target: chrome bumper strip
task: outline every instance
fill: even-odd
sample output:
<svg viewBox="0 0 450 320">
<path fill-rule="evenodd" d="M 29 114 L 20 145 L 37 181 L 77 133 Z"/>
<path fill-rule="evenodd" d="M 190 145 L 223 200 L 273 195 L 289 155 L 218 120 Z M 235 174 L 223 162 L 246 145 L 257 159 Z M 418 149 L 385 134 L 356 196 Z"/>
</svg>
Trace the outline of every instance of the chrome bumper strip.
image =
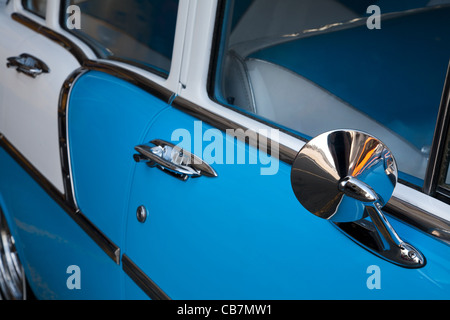
<svg viewBox="0 0 450 320">
<path fill-rule="evenodd" d="M 6 137 L 0 134 L 0 147 L 4 149 L 43 189 L 91 238 L 115 263 L 120 265 L 120 248 L 117 246 L 105 235 L 85 216 L 78 210 L 68 204 L 63 194 L 60 193 L 36 168 L 8 141 Z"/>
<path fill-rule="evenodd" d="M 122 258 L 122 263 L 124 272 L 153 300 L 171 300 L 168 295 L 161 290 L 142 270 L 138 268 L 136 264 L 133 263 L 129 257 L 124 254 Z"/>
</svg>

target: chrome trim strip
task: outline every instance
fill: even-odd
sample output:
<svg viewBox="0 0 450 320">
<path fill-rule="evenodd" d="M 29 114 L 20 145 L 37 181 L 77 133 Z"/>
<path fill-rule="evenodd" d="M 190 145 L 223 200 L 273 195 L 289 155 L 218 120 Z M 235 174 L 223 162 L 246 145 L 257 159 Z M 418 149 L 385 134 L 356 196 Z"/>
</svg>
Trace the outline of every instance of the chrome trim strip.
<svg viewBox="0 0 450 320">
<path fill-rule="evenodd" d="M 410 204 L 394 195 L 389 203 L 383 209 L 387 214 L 410 225 L 415 228 L 422 231 L 436 239 L 450 245 L 450 223 L 428 211 Z M 173 106 L 178 109 L 199 119 L 219 129 L 224 131 L 228 129 L 246 129 L 237 123 L 194 104 L 178 96 L 174 101 Z M 299 151 L 294 150 L 280 142 L 279 148 L 280 154 L 279 159 L 288 164 L 292 164 Z M 270 140 L 268 147 L 270 149 Z"/>
<path fill-rule="evenodd" d="M 66 80 L 61 90 L 58 109 L 58 126 L 60 141 L 60 150 L 64 184 L 65 194 L 61 194 L 41 173 L 14 148 L 0 132 L 0 147 L 4 148 L 34 179 L 47 193 L 50 197 L 58 203 L 64 210 L 97 244 L 116 264 L 120 266 L 120 248 L 113 243 L 91 222 L 78 210 L 74 193 L 73 179 L 71 175 L 70 156 L 67 133 L 67 108 L 72 87 L 78 78 L 88 71 L 97 71 L 104 72 L 133 84 L 169 104 L 170 104 L 176 94 L 148 79 L 126 69 L 110 64 L 102 62 L 90 61 L 81 49 L 70 40 L 48 28 L 39 24 L 28 18 L 18 13 L 12 13 L 12 19 L 54 41 L 69 51 L 78 61 L 82 67 L 74 71 Z M 123 255 L 123 269 L 138 286 L 153 300 L 171 300 L 168 296 L 146 275 L 125 255 Z"/>
<path fill-rule="evenodd" d="M 406 223 L 419 230 L 449 245 L 450 245 L 450 224 L 449 222 L 405 201 L 394 196 L 382 210 L 394 218 Z"/>
<path fill-rule="evenodd" d="M 68 205 L 74 208 L 78 208 L 76 198 L 74 192 L 74 188 L 71 170 L 69 141 L 67 127 L 68 126 L 67 119 L 68 105 L 70 98 L 71 90 L 76 80 L 88 71 L 97 71 L 106 73 L 119 78 L 136 86 L 151 94 L 161 100 L 169 104 L 174 94 L 169 90 L 141 76 L 137 75 L 130 71 L 125 69 L 108 63 L 86 60 L 80 68 L 76 70 L 68 77 L 64 83 L 60 93 L 58 112 L 58 125 L 60 144 L 60 153 L 64 188 L 65 192 L 65 199 Z"/>
<path fill-rule="evenodd" d="M 63 181 L 66 202 L 71 206 L 75 208 L 78 208 L 74 191 L 73 179 L 71 177 L 71 171 L 70 154 L 67 127 L 67 109 L 72 87 L 76 80 L 88 70 L 80 68 L 72 73 L 65 81 L 61 90 L 60 94 L 58 110 L 58 126 L 60 149 L 61 164 Z"/>
<path fill-rule="evenodd" d="M 60 93 L 58 112 L 58 125 L 60 144 L 60 151 L 63 180 L 65 195 L 59 194 L 59 200 L 72 212 L 76 212 L 78 215 L 70 214 L 74 219 L 97 243 L 117 264 L 120 264 L 120 248 L 115 245 L 82 215 L 78 208 L 74 190 L 71 167 L 67 125 L 67 109 L 70 98 L 71 90 L 76 80 L 88 71 L 100 71 L 111 75 L 133 84 L 160 99 L 168 103 L 174 94 L 169 90 L 141 76 L 137 75 L 130 71 L 108 63 L 92 61 L 86 59 L 83 63 L 83 66 L 76 70 L 68 77 L 64 83 Z"/>
<path fill-rule="evenodd" d="M 58 191 L 24 156 L 10 143 L 4 135 L 0 134 L 0 146 L 32 177 L 53 200 L 78 224 L 87 234 L 116 264 L 120 264 L 120 248 L 117 246 L 110 240 L 85 216 L 66 201 L 65 196 Z"/>
<path fill-rule="evenodd" d="M 118 66 L 114 64 L 103 61 L 94 61 L 86 59 L 83 63 L 83 68 L 88 70 L 95 71 L 103 72 L 113 76 L 117 77 L 134 85 L 149 93 L 163 101 L 169 104 L 169 102 L 174 94 L 172 91 L 156 83 L 141 75 L 135 73 L 127 69 Z"/>
<path fill-rule="evenodd" d="M 56 202 L 67 212 L 74 212 L 73 208 L 68 205 L 65 201 L 64 197 L 57 188 L 44 177 L 42 173 L 35 168 L 10 142 L 4 135 L 0 133 L 0 146 L 31 176 L 52 199 Z"/>
<path fill-rule="evenodd" d="M 98 246 L 118 265 L 120 265 L 120 252 L 121 252 L 120 248 L 116 245 L 104 235 L 102 231 L 95 226 L 87 217 L 78 210 L 73 214 L 69 214 L 74 221 L 82 228 L 93 241 L 95 241 Z"/>
<path fill-rule="evenodd" d="M 77 79 L 87 72 L 92 71 L 99 71 L 117 77 L 134 85 L 162 100 L 169 104 L 175 93 L 145 78 L 130 71 L 108 63 L 86 60 L 83 61 L 83 66 L 76 70 L 66 79 L 61 90 L 58 109 L 58 126 L 60 141 L 60 151 L 65 195 L 60 195 L 60 201 L 77 213 L 76 215 L 72 214 L 72 218 L 92 237 L 103 250 L 114 260 L 116 264 L 120 265 L 120 248 L 116 246 L 103 235 L 99 229 L 95 228 L 78 209 L 76 198 L 74 192 L 74 188 L 71 170 L 67 115 L 70 98 L 71 90 Z M 146 276 L 130 261 L 123 260 L 123 265 L 124 269 L 137 284 L 153 299 L 165 299 L 167 298 L 162 291 L 158 291 L 157 286 Z"/>
<path fill-rule="evenodd" d="M 171 300 L 167 294 L 159 288 L 157 284 L 156 284 L 126 255 L 124 254 L 122 258 L 122 264 L 124 272 L 153 300 Z"/>
<path fill-rule="evenodd" d="M 87 58 L 84 52 L 76 45 L 70 40 L 66 37 L 58 33 L 47 27 L 42 25 L 23 15 L 19 13 L 12 13 L 11 18 L 17 22 L 29 28 L 53 41 L 57 43 L 70 52 L 78 61 L 81 65 Z"/>
<path fill-rule="evenodd" d="M 18 13 L 13 13 L 12 18 L 56 42 L 71 52 L 78 60 L 83 65 L 83 69 L 101 71 L 120 78 L 131 83 L 171 104 L 171 97 L 175 96 L 174 93 L 150 80 L 129 70 L 107 63 L 88 60 L 84 52 L 71 41 L 65 37 L 45 27 Z M 434 216 L 432 213 L 407 203 L 403 200 L 393 197 L 386 207 L 386 211 L 392 216 L 399 219 L 424 232 L 435 238 L 448 243 L 447 238 L 443 232 L 436 232 L 436 230 L 446 230 L 449 234 L 448 222 Z M 176 97 L 173 101 L 172 106 L 224 131 L 227 129 L 243 129 L 244 131 L 248 129 L 241 125 L 236 121 L 232 121 L 180 97 Z M 288 164 L 292 164 L 299 150 L 294 150 L 289 146 L 279 143 L 280 159 Z M 251 118 L 264 124 L 280 129 L 253 116 L 246 114 L 242 114 L 237 110 L 233 110 L 235 114 Z M 282 130 L 285 133 L 304 143 L 305 139 L 290 132 Z M 214 49 L 212 55 L 215 56 Z M 72 180 L 70 176 L 66 178 Z M 269 146 L 271 141 L 268 139 Z M 64 155 L 67 159 L 68 154 Z M 219 22 L 215 25 L 219 26 Z M 63 149 L 67 150 L 67 146 Z"/>
<path fill-rule="evenodd" d="M 386 213 L 391 216 L 400 220 L 416 228 L 445 243 L 450 244 L 448 236 L 450 229 L 450 225 L 442 219 L 435 216 L 430 212 L 412 205 L 394 196 L 385 208 Z M 94 70 L 104 72 L 122 79 L 136 85 L 151 94 L 155 95 L 164 101 L 170 104 L 171 98 L 174 94 L 165 88 L 139 75 L 136 75 L 131 71 L 109 64 L 103 62 L 87 61 L 82 68 L 75 72 L 84 72 L 88 70 Z M 191 102 L 177 95 L 172 104 L 173 107 L 190 115 L 223 131 L 230 129 L 241 129 L 245 131 L 249 129 L 234 121 L 223 117 Z M 281 143 L 277 146 L 279 149 L 279 159 L 288 164 L 292 164 L 299 150 L 295 150 L 288 146 Z M 268 142 L 267 149 L 269 154 L 271 154 L 271 139 L 262 139 Z M 76 79 L 72 76 L 70 76 L 67 85 Z M 66 185 L 73 180 L 68 177 Z M 306 141 L 300 137 L 295 137 L 303 142 Z M 67 150 L 66 144 L 61 151 Z M 241 115 L 236 111 L 237 116 Z M 65 123 L 63 120 L 59 123 Z M 244 142 L 250 142 L 243 139 Z M 258 139 L 259 141 L 259 134 L 257 134 Z M 448 232 L 444 232 L 447 228 Z"/>
<path fill-rule="evenodd" d="M 178 96 L 175 99 L 172 104 L 173 107 L 202 121 L 224 132 L 229 129 L 236 130 L 240 129 L 246 131 L 249 129 L 234 121 L 223 117 L 206 109 Z M 294 160 L 297 155 L 299 150 L 294 150 L 284 145 L 276 143 L 277 152 L 275 152 L 274 157 L 278 152 L 279 156 L 278 159 L 292 165 Z M 261 135 L 259 133 L 253 132 L 257 138 L 256 141 L 246 141 L 246 136 L 242 137 L 238 136 L 243 142 L 248 143 L 257 148 L 258 147 L 267 150 L 268 154 L 272 155 L 272 148 L 273 142 L 269 138 L 261 139 Z M 295 137 L 298 139 L 304 141 L 301 137 Z M 266 145 L 262 144 L 266 142 L 268 143 Z"/>
</svg>

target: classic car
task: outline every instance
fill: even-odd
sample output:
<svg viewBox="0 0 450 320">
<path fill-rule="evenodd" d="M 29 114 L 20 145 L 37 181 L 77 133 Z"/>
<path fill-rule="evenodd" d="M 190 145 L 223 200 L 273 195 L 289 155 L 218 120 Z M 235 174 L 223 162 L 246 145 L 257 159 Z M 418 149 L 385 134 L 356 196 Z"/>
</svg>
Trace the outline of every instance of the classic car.
<svg viewBox="0 0 450 320">
<path fill-rule="evenodd" d="M 133 0 L 1 0 L 0 5 L 0 293 L 1 299 L 126 299 L 179 300 L 450 299 L 450 94 L 450 0 Z"/>
</svg>

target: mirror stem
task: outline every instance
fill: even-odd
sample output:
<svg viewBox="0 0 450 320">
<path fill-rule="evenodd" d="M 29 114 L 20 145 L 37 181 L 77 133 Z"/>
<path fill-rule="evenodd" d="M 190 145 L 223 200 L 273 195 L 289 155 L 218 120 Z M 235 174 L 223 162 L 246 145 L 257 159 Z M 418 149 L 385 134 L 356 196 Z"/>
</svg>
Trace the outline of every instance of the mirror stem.
<svg viewBox="0 0 450 320">
<path fill-rule="evenodd" d="M 378 201 L 370 205 L 366 206 L 366 210 L 368 214 L 376 228 L 380 236 L 382 243 L 383 249 L 384 251 L 389 250 L 393 247 L 400 247 L 403 243 L 399 236 L 381 211 L 381 206 Z"/>
<path fill-rule="evenodd" d="M 425 263 L 425 259 L 419 251 L 411 245 L 403 241 L 399 236 L 381 211 L 381 204 L 377 201 L 372 204 L 366 206 L 366 210 L 374 225 L 381 241 L 380 246 L 381 246 L 379 254 L 387 259 L 398 263 L 406 267 L 415 268 L 423 266 Z"/>
</svg>

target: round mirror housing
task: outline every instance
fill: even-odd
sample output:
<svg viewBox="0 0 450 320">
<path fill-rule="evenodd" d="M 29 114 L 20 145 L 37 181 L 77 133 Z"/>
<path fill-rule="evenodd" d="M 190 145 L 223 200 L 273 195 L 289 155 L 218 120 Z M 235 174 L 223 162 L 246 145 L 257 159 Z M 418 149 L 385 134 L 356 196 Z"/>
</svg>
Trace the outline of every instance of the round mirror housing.
<svg viewBox="0 0 450 320">
<path fill-rule="evenodd" d="M 400 238 L 384 215 L 381 209 L 391 198 L 398 179 L 398 172 L 395 160 L 389 149 L 378 139 L 366 133 L 352 130 L 340 130 L 325 133 L 313 139 L 302 148 L 294 161 L 291 173 L 291 181 L 294 193 L 301 204 L 309 211 L 319 217 L 330 221 L 355 241 L 371 252 L 391 262 L 406 268 L 421 268 L 427 263 L 420 251 Z M 370 216 L 370 221 L 362 220 Z"/>
<path fill-rule="evenodd" d="M 366 133 L 350 130 L 341 130 L 325 133 L 315 138 L 305 145 L 295 159 L 291 173 L 291 181 L 294 193 L 301 204 L 309 211 L 319 217 L 335 222 L 351 222 L 360 220 L 366 217 L 367 213 L 365 209 L 367 205 L 376 202 L 383 206 L 388 202 L 392 195 L 397 182 L 398 175 L 396 162 L 388 148 L 378 139 Z"/>
</svg>

